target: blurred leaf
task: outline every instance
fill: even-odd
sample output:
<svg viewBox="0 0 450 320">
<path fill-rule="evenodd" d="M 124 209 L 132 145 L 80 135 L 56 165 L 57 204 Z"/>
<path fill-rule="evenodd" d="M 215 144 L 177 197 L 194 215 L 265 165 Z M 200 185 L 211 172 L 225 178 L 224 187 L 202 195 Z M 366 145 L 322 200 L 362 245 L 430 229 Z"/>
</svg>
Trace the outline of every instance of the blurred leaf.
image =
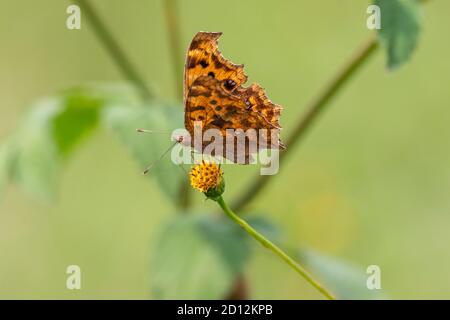
<svg viewBox="0 0 450 320">
<path fill-rule="evenodd" d="M 62 99 L 61 103 L 63 106 L 60 111 L 55 117 L 53 123 L 53 133 L 57 147 L 64 157 L 73 149 L 77 142 L 81 140 L 82 137 L 94 129 L 98 122 L 99 114 L 99 109 L 103 104 L 102 100 L 85 94 L 82 92 L 76 93 L 71 91 L 70 93 L 61 98 Z"/>
<path fill-rule="evenodd" d="M 280 229 L 275 225 L 267 218 L 259 215 L 257 216 L 249 216 L 245 216 L 244 218 L 254 229 L 260 233 L 273 242 L 276 243 L 283 241 L 283 235 Z M 251 241 L 258 245 L 259 245 L 253 238 Z"/>
<path fill-rule="evenodd" d="M 247 235 L 237 226 L 223 216 L 219 216 L 187 214 L 181 214 L 163 231 L 157 242 L 151 262 L 152 288 L 155 298 L 162 299 L 222 299 L 230 292 L 235 279 L 242 271 L 250 252 Z"/>
<path fill-rule="evenodd" d="M 379 6 L 381 10 L 381 28 L 379 31 L 379 36 L 382 43 L 385 47 L 387 55 L 387 66 L 390 70 L 394 70 L 410 59 L 412 53 L 416 47 L 420 30 L 420 18 L 419 5 L 416 0 L 375 0 L 374 4 Z"/>
<path fill-rule="evenodd" d="M 387 297 L 384 294 L 383 290 L 369 290 L 366 285 L 366 281 L 368 276 L 363 268 L 358 267 L 336 258 L 319 253 L 311 249 L 303 249 L 298 251 L 299 261 L 313 274 L 314 274 L 321 283 L 337 296 L 338 299 L 382 299 Z"/>
<path fill-rule="evenodd" d="M 142 170 L 151 163 L 158 160 L 163 154 L 174 142 L 170 140 L 172 130 L 182 127 L 182 108 L 177 105 L 161 105 L 155 104 L 150 108 L 131 108 L 119 106 L 108 108 L 104 110 L 103 118 L 106 124 L 115 132 L 137 160 Z M 177 197 L 183 181 L 188 176 L 172 162 L 169 154 L 156 164 L 148 174 L 148 178 L 156 177 L 161 189 L 171 198 Z M 135 131 L 139 128 L 142 128 L 159 131 L 167 131 L 167 134 L 140 134 Z"/>
<path fill-rule="evenodd" d="M 4 192 L 5 188 L 8 183 L 9 179 L 9 173 L 8 156 L 8 152 L 6 146 L 0 146 L 0 199 Z"/>
<path fill-rule="evenodd" d="M 63 156 L 67 156 L 73 149 L 80 140 L 95 129 L 99 121 L 100 112 L 102 107 L 118 103 L 125 104 L 129 107 L 137 104 L 136 97 L 137 95 L 133 88 L 126 85 L 107 85 L 89 84 L 70 89 L 63 92 L 60 96 L 60 110 L 53 120 L 53 134 L 58 148 Z"/>
<path fill-rule="evenodd" d="M 132 88 L 124 85 L 86 85 L 67 90 L 49 98 L 40 100 L 32 105 L 21 126 L 8 141 L 9 147 L 5 144 L 0 155 L 0 192 L 11 176 L 13 181 L 18 183 L 25 191 L 42 199 L 48 200 L 53 198 L 56 194 L 58 175 L 62 160 L 73 150 L 77 143 L 97 126 L 101 108 L 118 103 L 126 104 L 128 106 L 135 104 L 135 94 Z"/>
<path fill-rule="evenodd" d="M 12 168 L 13 159 L 14 155 L 14 147 L 12 138 L 0 145 L 0 201 L 6 187 L 10 180 Z"/>
<path fill-rule="evenodd" d="M 51 121 L 58 111 L 60 106 L 59 99 L 50 99 L 46 100 L 42 100 L 33 107 L 30 111 L 21 127 L 15 136 L 15 141 L 17 149 L 17 153 L 13 167 L 13 179 L 27 192 L 31 194 L 47 200 L 52 198 L 56 192 L 57 173 L 59 166 L 59 158 L 51 132 Z"/>
</svg>

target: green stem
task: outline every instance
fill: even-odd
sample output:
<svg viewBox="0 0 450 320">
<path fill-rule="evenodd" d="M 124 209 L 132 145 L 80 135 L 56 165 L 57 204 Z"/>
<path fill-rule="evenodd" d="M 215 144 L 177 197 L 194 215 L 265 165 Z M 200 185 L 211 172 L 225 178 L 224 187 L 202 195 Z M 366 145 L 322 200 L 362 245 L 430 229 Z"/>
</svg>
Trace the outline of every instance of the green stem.
<svg viewBox="0 0 450 320">
<path fill-rule="evenodd" d="M 317 96 L 306 109 L 305 113 L 299 120 L 291 135 L 286 139 L 287 149 L 280 153 L 280 165 L 294 149 L 293 146 L 300 143 L 308 130 L 321 113 L 325 110 L 331 100 L 339 91 L 352 77 L 376 50 L 379 46 L 378 39 L 373 35 L 347 62 L 337 73 L 328 84 Z M 234 210 L 240 210 L 253 200 L 265 187 L 270 180 L 270 176 L 264 176 L 260 175 L 252 181 L 250 185 L 233 204 Z M 420 0 L 423 5 L 431 0 Z"/>
<path fill-rule="evenodd" d="M 220 206 L 227 215 L 230 218 L 239 225 L 250 235 L 254 238 L 264 246 L 276 254 L 307 281 L 327 298 L 334 301 L 335 297 L 332 294 L 314 279 L 305 269 L 289 256 L 281 249 L 250 226 L 246 221 L 242 219 L 233 212 L 228 206 L 221 196 L 216 200 Z"/>
<path fill-rule="evenodd" d="M 176 0 L 164 0 L 164 8 L 166 24 L 167 25 L 171 56 L 172 60 L 172 69 L 174 73 L 174 87 L 176 91 L 176 97 L 180 99 L 183 95 L 182 77 L 183 67 L 183 55 L 181 45 L 181 38 L 180 33 L 179 20 L 177 10 L 177 5 Z"/>
<path fill-rule="evenodd" d="M 349 60 L 337 73 L 328 84 L 307 107 L 305 114 L 300 117 L 295 128 L 286 141 L 286 150 L 280 152 L 280 166 L 294 149 L 295 144 L 299 144 L 305 136 L 308 130 L 321 113 L 325 110 L 331 100 L 340 90 L 356 73 L 364 63 L 376 50 L 378 46 L 378 42 L 375 37 L 371 37 Z M 240 210 L 256 197 L 265 187 L 271 179 L 271 176 L 259 175 L 252 182 L 246 190 L 233 204 L 233 208 Z"/>
<path fill-rule="evenodd" d="M 181 41 L 179 19 L 177 12 L 177 5 L 176 0 L 164 0 L 164 7 L 165 19 L 167 28 L 172 61 L 171 63 L 173 72 L 174 88 L 176 92 L 176 96 L 178 100 L 182 100 L 183 94 L 183 84 L 182 82 L 183 66 L 182 62 L 183 58 L 181 46 Z M 181 208 L 185 209 L 189 207 L 191 203 L 190 198 L 190 188 L 189 181 L 186 180 L 186 182 L 182 183 L 179 190 L 179 204 Z"/>
<path fill-rule="evenodd" d="M 97 37 L 111 56 L 126 79 L 133 83 L 138 89 L 143 99 L 147 100 L 152 97 L 152 93 L 141 76 L 139 74 L 121 47 L 108 29 L 95 10 L 87 0 L 74 0 L 80 6 L 82 14 L 86 16 L 90 22 Z"/>
</svg>

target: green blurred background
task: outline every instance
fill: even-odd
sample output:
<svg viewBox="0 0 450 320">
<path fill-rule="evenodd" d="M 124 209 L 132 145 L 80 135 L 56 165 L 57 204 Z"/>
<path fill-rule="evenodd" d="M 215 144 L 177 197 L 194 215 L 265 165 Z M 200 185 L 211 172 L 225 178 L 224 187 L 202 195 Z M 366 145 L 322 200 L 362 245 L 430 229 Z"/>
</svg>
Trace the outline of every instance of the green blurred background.
<svg viewBox="0 0 450 320">
<path fill-rule="evenodd" d="M 432 1 L 424 7 L 423 26 L 419 46 L 410 62 L 394 73 L 386 71 L 384 53 L 380 50 L 346 86 L 311 130 L 303 144 L 296 149 L 266 190 L 250 207 L 251 211 L 270 218 L 283 230 L 290 244 L 309 247 L 359 266 L 363 272 L 368 265 L 380 265 L 382 272 L 382 286 L 389 298 L 450 298 L 450 198 L 450 89 L 450 45 L 446 35 L 450 29 L 448 1 Z M 152 275 L 148 261 L 154 246 L 153 240 L 166 221 L 175 217 L 176 209 L 171 201 L 163 197 L 157 185 L 142 177 L 141 169 L 111 133 L 100 130 L 76 150 L 62 172 L 56 201 L 47 203 L 28 196 L 14 186 L 9 186 L 0 204 L 0 298 L 128 298 L 151 299 Z M 342 64 L 371 34 L 366 25 L 368 2 L 352 0 L 294 1 L 180 1 L 179 10 L 183 51 L 197 31 L 223 31 L 220 46 L 223 55 L 237 63 L 245 63 L 250 82 L 256 81 L 266 88 L 270 98 L 284 107 L 281 123 L 288 134 L 307 103 Z M 122 82 L 123 78 L 108 54 L 100 44 L 82 15 L 82 30 L 68 30 L 65 26 L 69 1 L 53 0 L 27 1 L 0 0 L 0 109 L 0 140 L 14 132 L 28 107 L 36 99 L 84 82 Z M 92 2 L 160 99 L 176 101 L 171 55 L 162 2 L 154 0 L 97 0 Z M 251 298 L 286 299 L 321 298 L 314 289 L 265 250 L 257 247 L 246 271 Z M 228 199 L 240 193 L 258 169 L 230 165 L 226 169 Z M 66 266 L 78 264 L 82 270 L 82 290 L 66 290 Z M 196 205 L 206 210 L 216 210 L 214 205 L 195 192 Z"/>
</svg>

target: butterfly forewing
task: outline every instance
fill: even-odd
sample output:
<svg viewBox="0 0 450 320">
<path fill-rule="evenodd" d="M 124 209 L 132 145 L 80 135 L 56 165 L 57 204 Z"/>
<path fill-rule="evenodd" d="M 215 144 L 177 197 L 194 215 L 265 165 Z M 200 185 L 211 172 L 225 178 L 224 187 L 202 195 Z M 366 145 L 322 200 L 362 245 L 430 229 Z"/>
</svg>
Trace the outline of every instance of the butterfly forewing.
<svg viewBox="0 0 450 320">
<path fill-rule="evenodd" d="M 263 145 L 257 140 L 257 151 L 261 148 L 281 148 L 282 144 L 278 144 L 278 129 L 281 128 L 278 121 L 282 107 L 272 103 L 267 97 L 264 91 L 258 84 L 254 84 L 249 87 L 242 87 L 247 79 L 242 66 L 234 64 L 223 57 L 217 47 L 217 40 L 222 33 L 215 33 L 199 32 L 192 41 L 187 54 L 185 69 L 184 98 L 185 106 L 185 127 L 193 137 L 194 131 L 194 122 L 199 120 L 202 124 L 202 130 L 218 129 L 225 138 L 228 129 L 241 129 L 245 131 L 252 129 L 257 130 L 266 129 L 270 132 L 264 136 L 268 141 Z M 271 139 L 270 130 L 276 130 L 276 140 Z M 246 159 L 248 159 L 250 150 L 246 147 Z M 248 138 L 247 143 L 254 138 Z M 234 156 L 231 160 L 236 162 Z M 209 143 L 207 141 L 202 148 Z M 224 152 L 228 155 L 228 149 Z"/>
</svg>

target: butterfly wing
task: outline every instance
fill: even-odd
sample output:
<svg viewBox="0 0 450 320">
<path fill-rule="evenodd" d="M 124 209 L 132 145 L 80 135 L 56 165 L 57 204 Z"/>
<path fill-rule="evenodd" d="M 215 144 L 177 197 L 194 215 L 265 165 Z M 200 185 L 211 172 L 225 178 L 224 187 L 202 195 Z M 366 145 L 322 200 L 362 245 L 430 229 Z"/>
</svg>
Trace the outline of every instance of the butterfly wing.
<svg viewBox="0 0 450 320">
<path fill-rule="evenodd" d="M 224 87 L 224 82 L 208 76 L 203 76 L 196 79 L 192 85 L 189 91 L 186 103 L 185 121 L 187 130 L 194 136 L 194 122 L 201 122 L 202 133 L 210 129 L 218 129 L 225 140 L 227 129 L 231 129 L 235 130 L 240 129 L 244 132 L 248 132 L 249 129 L 254 129 L 258 135 L 256 137 L 250 136 L 245 138 L 246 150 L 246 158 L 250 150 L 246 146 L 250 143 L 255 143 L 256 147 L 255 151 L 266 148 L 272 149 L 285 148 L 279 140 L 279 131 L 280 127 L 278 121 L 281 110 L 281 107 L 272 103 L 266 96 L 263 90 L 259 85 L 255 84 L 250 87 L 246 88 L 241 87 L 232 92 L 227 91 Z M 228 154 L 230 145 L 224 146 L 226 155 Z M 232 144 L 238 143 L 237 136 Z M 261 138 L 265 139 L 264 143 L 257 139 Z M 205 141 L 203 147 L 211 142 Z M 234 158 L 229 159 L 236 162 Z M 260 129 L 267 129 L 263 131 Z"/>
<path fill-rule="evenodd" d="M 193 39 L 189 47 L 187 54 L 184 73 L 184 101 L 186 101 L 189 90 L 195 80 L 199 77 L 208 75 L 221 81 L 226 79 L 230 90 L 241 85 L 246 82 L 247 76 L 244 72 L 244 65 L 237 65 L 225 59 L 219 50 L 217 40 L 221 36 L 222 32 L 198 32 Z"/>
<path fill-rule="evenodd" d="M 245 131 L 252 129 L 256 130 L 265 129 L 265 143 L 263 144 L 251 137 L 246 137 L 246 143 L 255 142 L 258 150 L 264 148 L 285 148 L 279 140 L 279 119 L 282 108 L 278 105 L 272 103 L 267 97 L 264 91 L 257 83 L 247 87 L 242 86 L 248 79 L 243 70 L 243 65 L 235 65 L 223 57 L 217 47 L 217 40 L 222 33 L 210 33 L 200 32 L 194 38 L 189 49 L 185 67 L 185 84 L 184 91 L 185 113 L 185 127 L 194 137 L 194 122 L 199 120 L 202 124 L 202 132 L 211 129 L 218 129 L 224 138 L 228 129 L 241 129 Z M 249 150 L 246 146 L 246 158 L 248 159 Z M 236 158 L 230 159 L 235 162 Z"/>
<path fill-rule="evenodd" d="M 211 129 L 219 129 L 224 135 L 226 129 L 240 129 L 244 130 L 251 129 L 280 129 L 278 120 L 281 111 L 281 107 L 272 103 L 266 96 L 263 90 L 259 85 L 255 84 L 248 88 L 238 88 L 234 92 L 230 92 L 224 89 L 224 82 L 208 76 L 201 76 L 195 80 L 189 90 L 186 102 L 186 112 L 185 114 L 186 126 L 189 131 L 193 128 L 193 122 L 198 121 L 202 121 L 204 130 Z"/>
</svg>

